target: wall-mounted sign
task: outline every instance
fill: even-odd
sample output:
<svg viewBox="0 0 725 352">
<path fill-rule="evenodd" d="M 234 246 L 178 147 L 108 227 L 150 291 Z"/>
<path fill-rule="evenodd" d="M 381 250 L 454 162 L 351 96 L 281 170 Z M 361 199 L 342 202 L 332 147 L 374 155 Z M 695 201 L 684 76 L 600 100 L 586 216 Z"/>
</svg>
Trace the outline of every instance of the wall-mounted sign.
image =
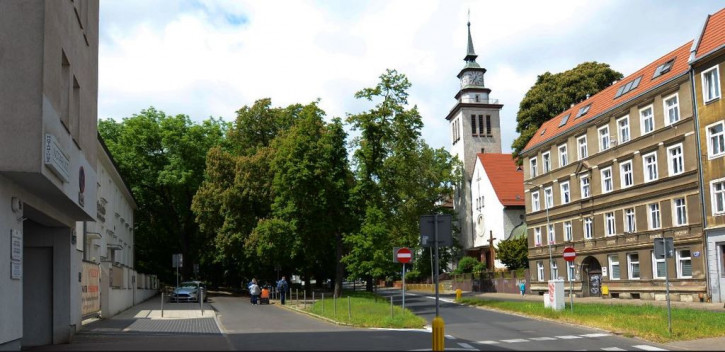
<svg viewBox="0 0 725 352">
<path fill-rule="evenodd" d="M 700 252 L 698 251 L 694 251 L 693 254 L 694 257 L 698 257 L 700 256 Z"/>
<path fill-rule="evenodd" d="M 22 276 L 22 263 L 20 262 L 15 261 L 11 261 L 11 279 L 21 280 Z"/>
<path fill-rule="evenodd" d="M 22 241 L 22 236 L 20 231 L 11 228 L 11 260 L 22 261 L 23 248 Z"/>
<path fill-rule="evenodd" d="M 70 161 L 55 137 L 51 134 L 46 134 L 45 141 L 45 151 L 44 164 L 48 167 L 64 182 L 69 182 L 70 178 Z"/>
</svg>

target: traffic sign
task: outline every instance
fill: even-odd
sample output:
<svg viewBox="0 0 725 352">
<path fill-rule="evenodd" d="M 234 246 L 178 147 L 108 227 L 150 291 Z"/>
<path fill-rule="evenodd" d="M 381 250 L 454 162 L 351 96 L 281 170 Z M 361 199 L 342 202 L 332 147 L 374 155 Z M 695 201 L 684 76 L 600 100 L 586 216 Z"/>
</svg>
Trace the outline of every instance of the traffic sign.
<svg viewBox="0 0 725 352">
<path fill-rule="evenodd" d="M 566 247 L 563 252 L 563 256 L 566 261 L 573 262 L 576 257 L 576 252 L 574 248 L 572 247 Z"/>
<path fill-rule="evenodd" d="M 412 253 L 410 249 L 406 247 L 402 247 L 400 248 L 399 248 L 396 254 L 396 258 L 399 263 L 408 263 L 411 261 L 412 257 Z"/>
</svg>

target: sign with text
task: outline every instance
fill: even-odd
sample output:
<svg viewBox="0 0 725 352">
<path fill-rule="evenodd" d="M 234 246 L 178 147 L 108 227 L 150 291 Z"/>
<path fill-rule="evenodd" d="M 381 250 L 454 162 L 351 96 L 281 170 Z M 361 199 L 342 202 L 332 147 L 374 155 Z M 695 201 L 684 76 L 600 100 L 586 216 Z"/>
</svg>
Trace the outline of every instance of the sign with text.
<svg viewBox="0 0 725 352">
<path fill-rule="evenodd" d="M 96 313 L 101 310 L 100 303 L 100 267 L 97 263 L 83 262 L 82 265 L 81 290 L 82 310 L 82 315 L 85 316 Z"/>
</svg>

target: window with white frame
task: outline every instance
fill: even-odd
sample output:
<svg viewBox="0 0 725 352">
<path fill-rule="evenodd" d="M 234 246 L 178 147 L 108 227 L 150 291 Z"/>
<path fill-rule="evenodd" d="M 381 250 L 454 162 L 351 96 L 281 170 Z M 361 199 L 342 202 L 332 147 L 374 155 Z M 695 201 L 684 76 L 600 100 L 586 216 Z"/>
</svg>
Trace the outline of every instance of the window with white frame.
<svg viewBox="0 0 725 352">
<path fill-rule="evenodd" d="M 707 103 L 715 99 L 720 98 L 721 94 L 720 91 L 719 72 L 718 65 L 706 70 L 701 73 L 702 78 L 703 92 L 703 99 L 705 103 Z"/>
<path fill-rule="evenodd" d="M 568 165 L 568 157 L 567 146 L 565 143 L 564 145 L 560 145 L 558 148 L 559 156 L 559 167 L 563 167 L 567 165 Z"/>
<path fill-rule="evenodd" d="M 673 222 L 675 226 L 680 226 L 687 225 L 687 214 L 686 203 L 685 198 L 677 198 L 673 200 Z"/>
<path fill-rule="evenodd" d="M 572 222 L 570 221 L 565 221 L 563 226 L 564 230 L 564 240 L 567 241 L 572 241 L 573 239 L 572 226 Z"/>
<path fill-rule="evenodd" d="M 629 141 L 630 137 L 629 116 L 625 116 L 617 120 L 617 124 L 619 144 L 625 143 Z"/>
<path fill-rule="evenodd" d="M 619 280 L 620 278 L 620 265 L 618 257 L 618 255 L 609 255 L 608 258 L 609 266 L 610 280 Z"/>
<path fill-rule="evenodd" d="M 665 125 L 669 125 L 674 123 L 680 120 L 680 115 L 679 108 L 678 97 L 677 93 L 663 99 L 665 121 Z"/>
<path fill-rule="evenodd" d="M 711 191 L 712 215 L 718 215 L 725 214 L 725 178 L 715 180 L 711 181 L 710 185 Z"/>
<path fill-rule="evenodd" d="M 650 105 L 646 107 L 641 109 L 640 108 L 640 112 L 641 134 L 643 135 L 652 132 L 654 129 L 654 122 L 653 107 L 654 106 Z"/>
<path fill-rule="evenodd" d="M 538 261 L 537 264 L 537 275 L 538 281 L 544 281 L 544 268 L 543 263 L 542 261 Z"/>
<path fill-rule="evenodd" d="M 568 204 L 570 201 L 570 188 L 569 181 L 565 181 L 560 183 L 561 204 Z"/>
<path fill-rule="evenodd" d="M 578 152 L 578 160 L 580 160 L 584 159 L 588 157 L 587 142 L 586 134 L 577 138 Z"/>
<path fill-rule="evenodd" d="M 591 195 L 590 188 L 589 177 L 586 175 L 580 177 L 581 198 L 587 198 Z"/>
<path fill-rule="evenodd" d="M 537 176 L 537 159 L 534 157 L 530 159 L 530 177 L 532 178 Z"/>
<path fill-rule="evenodd" d="M 654 252 L 654 251 L 651 252 L 652 266 L 653 272 L 652 272 L 654 280 L 655 279 L 665 279 L 665 272 L 666 268 L 665 267 L 666 263 L 665 258 L 656 258 Z"/>
<path fill-rule="evenodd" d="M 553 223 L 548 225 L 547 238 L 548 244 L 554 244 L 556 243 L 555 236 L 555 231 Z"/>
<path fill-rule="evenodd" d="M 676 251 L 677 275 L 678 278 L 692 278 L 692 268 L 691 253 L 689 249 L 682 249 Z"/>
<path fill-rule="evenodd" d="M 592 239 L 593 235 L 593 222 L 591 217 L 586 217 L 583 222 L 584 238 L 587 239 Z"/>
<path fill-rule="evenodd" d="M 708 158 L 711 159 L 723 156 L 725 155 L 725 121 L 719 121 L 706 127 L 707 132 L 708 154 Z"/>
<path fill-rule="evenodd" d="M 609 128 L 608 126 L 604 126 L 598 129 L 599 139 L 599 148 L 600 152 L 606 150 L 610 148 L 610 141 Z"/>
<path fill-rule="evenodd" d="M 632 233 L 636 232 L 636 223 L 635 208 L 626 208 L 628 209 L 624 209 L 624 232 L 627 233 Z"/>
<path fill-rule="evenodd" d="M 566 262 L 567 271 L 567 275 L 568 281 L 572 281 L 576 279 L 575 276 L 575 264 L 574 266 L 573 262 Z"/>
<path fill-rule="evenodd" d="M 552 187 L 547 187 L 544 189 L 545 201 L 545 205 L 546 209 L 551 209 L 549 208 L 553 207 L 553 191 Z"/>
<path fill-rule="evenodd" d="M 649 228 L 650 230 L 654 229 L 658 229 L 661 228 L 660 211 L 659 207 L 659 203 L 652 203 L 648 205 L 649 214 L 648 219 Z"/>
<path fill-rule="evenodd" d="M 612 236 L 616 234 L 615 219 L 614 212 L 609 212 L 605 214 L 605 234 L 608 236 Z"/>
<path fill-rule="evenodd" d="M 559 276 L 557 263 L 554 260 L 552 263 L 551 261 L 552 277 L 551 279 L 557 279 Z"/>
<path fill-rule="evenodd" d="M 531 199 L 532 207 L 532 211 L 539 211 L 540 209 L 539 196 L 539 192 L 537 191 L 531 193 Z"/>
<path fill-rule="evenodd" d="M 535 229 L 534 227 L 535 246 L 541 246 L 542 244 L 542 238 L 541 229 L 540 227 L 536 227 Z"/>
<path fill-rule="evenodd" d="M 601 181 L 602 193 L 608 193 L 613 191 L 613 180 L 612 171 L 611 167 L 606 167 L 608 168 L 601 169 Z"/>
<path fill-rule="evenodd" d="M 547 172 L 551 171 L 551 167 L 550 152 L 544 152 L 546 153 L 542 153 L 542 161 L 543 173 L 547 173 Z"/>
<path fill-rule="evenodd" d="M 642 157 L 643 162 L 644 176 L 644 181 L 647 182 L 657 180 L 658 176 L 657 155 L 656 151 L 651 153 L 647 154 Z"/>
<path fill-rule="evenodd" d="M 633 175 L 632 160 L 628 160 L 620 163 L 620 178 L 621 188 L 626 188 L 632 186 L 634 183 L 633 179 Z"/>
<path fill-rule="evenodd" d="M 668 164 L 669 175 L 671 176 L 680 174 L 684 172 L 684 165 L 683 148 L 682 144 L 678 144 L 667 148 Z"/>
<path fill-rule="evenodd" d="M 639 257 L 637 253 L 627 253 L 628 271 L 628 278 L 631 280 L 636 280 L 640 279 L 640 266 Z"/>
</svg>

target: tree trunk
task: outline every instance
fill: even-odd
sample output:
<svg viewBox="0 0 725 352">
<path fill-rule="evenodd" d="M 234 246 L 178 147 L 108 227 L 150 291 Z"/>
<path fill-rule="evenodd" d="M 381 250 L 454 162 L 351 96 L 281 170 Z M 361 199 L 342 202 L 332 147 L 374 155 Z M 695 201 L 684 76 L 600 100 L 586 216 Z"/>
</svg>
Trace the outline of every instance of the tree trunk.
<svg viewBox="0 0 725 352">
<path fill-rule="evenodd" d="M 342 234 L 338 232 L 336 235 L 336 269 L 334 283 L 334 297 L 340 298 L 342 293 L 342 286 L 344 271 L 344 266 L 341 261 L 343 253 L 343 249 Z"/>
<path fill-rule="evenodd" d="M 365 275 L 366 285 L 366 291 L 369 292 L 373 292 L 373 278 L 372 276 L 368 274 L 369 275 Z"/>
</svg>

